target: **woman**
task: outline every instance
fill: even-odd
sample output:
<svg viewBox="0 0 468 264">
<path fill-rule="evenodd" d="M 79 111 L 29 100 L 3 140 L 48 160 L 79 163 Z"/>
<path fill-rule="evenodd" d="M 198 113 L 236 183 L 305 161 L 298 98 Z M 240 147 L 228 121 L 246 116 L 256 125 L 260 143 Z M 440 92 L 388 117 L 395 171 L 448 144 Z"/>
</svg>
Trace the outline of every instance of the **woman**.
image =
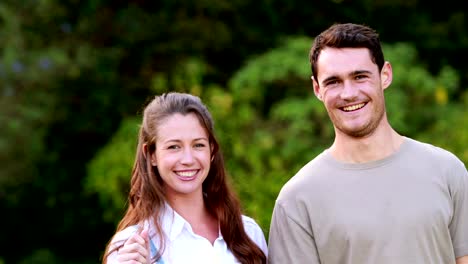
<svg viewBox="0 0 468 264">
<path fill-rule="evenodd" d="M 133 168 L 129 198 L 129 206 L 125 215 L 117 227 L 117 232 L 107 246 L 103 260 L 103 264 L 126 263 L 163 263 L 167 264 L 180 263 L 266 263 L 267 246 L 263 232 L 254 220 L 241 214 L 240 205 L 236 196 L 228 185 L 224 161 L 214 134 L 214 127 L 211 115 L 199 98 L 193 95 L 173 92 L 159 96 L 149 103 L 145 109 L 140 129 L 135 163 Z"/>
</svg>

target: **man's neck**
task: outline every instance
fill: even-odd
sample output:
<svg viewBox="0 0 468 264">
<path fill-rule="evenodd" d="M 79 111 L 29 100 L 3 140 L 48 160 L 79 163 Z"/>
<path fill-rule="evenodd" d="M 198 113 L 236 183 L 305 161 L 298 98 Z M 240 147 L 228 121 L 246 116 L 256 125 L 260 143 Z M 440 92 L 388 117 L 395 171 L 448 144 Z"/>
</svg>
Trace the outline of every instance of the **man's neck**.
<svg viewBox="0 0 468 264">
<path fill-rule="evenodd" d="M 364 137 L 356 138 L 358 137 L 352 137 L 344 134 L 339 131 L 336 131 L 334 144 L 330 148 L 330 152 L 334 158 L 342 162 L 351 163 L 364 163 L 382 159 L 391 155 L 397 151 L 403 142 L 404 138 L 400 135 L 387 123 L 379 128 L 371 134 Z"/>
</svg>

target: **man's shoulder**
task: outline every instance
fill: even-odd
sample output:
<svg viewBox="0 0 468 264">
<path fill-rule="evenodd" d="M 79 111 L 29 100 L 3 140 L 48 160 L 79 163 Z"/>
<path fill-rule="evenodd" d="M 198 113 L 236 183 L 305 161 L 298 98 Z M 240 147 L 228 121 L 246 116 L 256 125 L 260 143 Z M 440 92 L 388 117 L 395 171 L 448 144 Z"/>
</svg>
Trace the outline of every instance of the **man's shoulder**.
<svg viewBox="0 0 468 264">
<path fill-rule="evenodd" d="M 282 187 L 280 191 L 278 199 L 286 199 L 291 195 L 295 195 L 300 194 L 306 192 L 310 192 L 316 185 L 320 180 L 321 176 L 323 176 L 323 167 L 327 164 L 326 160 L 328 155 L 326 151 L 323 151 L 308 162 L 297 171 Z"/>
<path fill-rule="evenodd" d="M 425 142 L 412 139 L 408 139 L 408 150 L 406 154 L 408 158 L 420 164 L 424 164 L 431 167 L 433 172 L 441 172 L 445 175 L 467 175 L 466 167 L 463 161 L 452 152 L 442 147 Z"/>
<path fill-rule="evenodd" d="M 443 160 L 450 161 L 455 162 L 453 161 L 461 162 L 461 160 L 453 153 L 447 149 L 427 142 L 410 138 L 406 138 L 410 147 L 410 151 L 417 152 L 417 157 L 425 159 L 430 159 Z"/>
</svg>

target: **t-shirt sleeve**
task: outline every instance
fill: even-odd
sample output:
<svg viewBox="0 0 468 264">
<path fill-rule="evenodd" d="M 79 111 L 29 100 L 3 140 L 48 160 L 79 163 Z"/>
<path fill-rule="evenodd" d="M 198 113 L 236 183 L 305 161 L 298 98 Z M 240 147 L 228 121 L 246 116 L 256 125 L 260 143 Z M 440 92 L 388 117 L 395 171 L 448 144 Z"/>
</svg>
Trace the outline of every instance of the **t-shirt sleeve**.
<svg viewBox="0 0 468 264">
<path fill-rule="evenodd" d="M 462 162 L 458 161 L 459 163 L 452 167 L 454 176 L 454 181 L 450 188 L 453 201 L 453 216 L 449 227 L 453 243 L 455 256 L 460 257 L 468 255 L 468 173 L 466 168 Z"/>
<path fill-rule="evenodd" d="M 263 230 L 261 228 L 255 221 L 255 220 L 249 217 L 243 215 L 242 217 L 245 230 L 247 234 L 260 248 L 264 253 L 267 257 L 268 255 L 268 250 L 266 241 Z"/>
<path fill-rule="evenodd" d="M 315 242 L 313 235 L 296 221 L 288 215 L 287 207 L 277 202 L 274 209 L 270 227 L 268 247 L 269 252 L 268 263 L 271 264 L 282 264 L 286 263 L 303 264 L 320 264 L 320 263 Z"/>
</svg>

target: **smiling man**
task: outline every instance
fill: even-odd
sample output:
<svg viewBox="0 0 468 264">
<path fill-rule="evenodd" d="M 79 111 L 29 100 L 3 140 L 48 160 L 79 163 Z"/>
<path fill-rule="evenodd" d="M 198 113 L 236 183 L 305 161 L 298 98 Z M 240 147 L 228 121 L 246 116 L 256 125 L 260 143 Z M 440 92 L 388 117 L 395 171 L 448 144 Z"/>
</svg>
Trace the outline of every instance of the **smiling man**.
<svg viewBox="0 0 468 264">
<path fill-rule="evenodd" d="M 314 92 L 318 99 L 323 102 L 334 127 L 335 139 L 332 145 L 303 167 L 281 190 L 275 205 L 269 235 L 269 264 L 296 263 L 319 264 L 410 264 L 468 264 L 468 173 L 465 166 L 455 155 L 441 148 L 406 137 L 395 131 L 388 122 L 385 105 L 384 90 L 390 87 L 393 76 L 391 64 L 385 61 L 378 34 L 367 26 L 347 23 L 333 25 L 316 37 L 310 52 L 310 59 Z"/>
</svg>

